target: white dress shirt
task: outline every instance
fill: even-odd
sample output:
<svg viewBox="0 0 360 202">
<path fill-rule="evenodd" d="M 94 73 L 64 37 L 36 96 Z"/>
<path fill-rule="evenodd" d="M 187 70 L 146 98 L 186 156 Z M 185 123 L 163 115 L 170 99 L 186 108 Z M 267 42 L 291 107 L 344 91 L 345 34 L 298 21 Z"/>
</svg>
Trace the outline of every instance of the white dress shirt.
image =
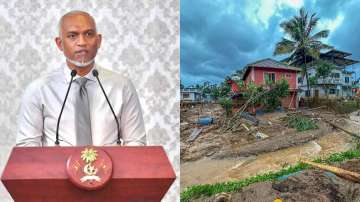
<svg viewBox="0 0 360 202">
<path fill-rule="evenodd" d="M 51 146 L 55 145 L 56 135 L 56 127 L 62 104 L 71 78 L 70 74 L 71 70 L 64 63 L 62 67 L 31 83 L 26 89 L 22 100 L 19 121 L 19 126 L 16 141 L 16 146 Z M 116 73 L 100 68 L 96 65 L 94 66 L 98 71 L 100 80 L 119 121 L 121 136 L 124 145 L 146 145 L 146 138 L 144 125 L 140 103 L 135 89 L 131 82 L 127 79 Z M 91 124 L 92 139 L 93 145 L 97 146 L 116 145 L 117 137 L 117 126 L 110 108 L 96 79 L 90 71 L 85 77 L 89 79 L 86 84 L 86 88 L 88 92 Z M 75 81 L 80 76 L 76 75 L 72 84 L 60 121 L 59 132 L 60 146 L 77 146 L 76 137 L 75 107 L 76 99 L 75 93 L 78 93 L 79 87 Z"/>
</svg>

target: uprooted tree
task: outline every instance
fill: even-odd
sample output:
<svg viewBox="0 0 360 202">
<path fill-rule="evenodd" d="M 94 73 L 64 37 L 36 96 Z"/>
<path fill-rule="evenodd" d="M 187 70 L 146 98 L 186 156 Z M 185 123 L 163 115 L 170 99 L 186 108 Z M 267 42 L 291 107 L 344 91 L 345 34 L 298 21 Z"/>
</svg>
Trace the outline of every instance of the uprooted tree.
<svg viewBox="0 0 360 202">
<path fill-rule="evenodd" d="M 247 100 L 244 105 L 242 105 L 232 117 L 224 124 L 225 130 L 228 130 L 238 126 L 240 124 L 239 120 L 243 112 L 250 106 L 258 106 L 262 107 L 266 111 L 273 111 L 279 106 L 281 106 L 281 98 L 286 97 L 289 93 L 289 89 L 288 91 L 289 85 L 286 79 L 282 79 L 275 82 L 268 82 L 263 86 L 257 86 L 253 83 L 248 84 L 245 93 L 244 91 L 244 96 Z M 228 101 L 231 100 L 227 99 Z"/>
<path fill-rule="evenodd" d="M 275 82 L 267 82 L 266 85 L 262 85 L 258 86 L 253 83 L 249 83 L 247 86 L 246 91 L 243 96 L 249 101 L 246 104 L 245 102 L 244 111 L 249 105 L 260 106 L 266 111 L 273 111 L 279 106 L 281 106 L 281 98 L 284 97 L 288 96 L 289 92 L 288 90 L 289 86 L 288 81 L 284 79 L 282 79 Z"/>
</svg>

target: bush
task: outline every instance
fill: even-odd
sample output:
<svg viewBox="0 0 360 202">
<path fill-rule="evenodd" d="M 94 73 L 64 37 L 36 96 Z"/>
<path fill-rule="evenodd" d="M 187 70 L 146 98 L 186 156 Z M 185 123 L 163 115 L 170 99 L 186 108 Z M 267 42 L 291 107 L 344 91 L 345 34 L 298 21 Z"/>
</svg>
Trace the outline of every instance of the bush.
<svg viewBox="0 0 360 202">
<path fill-rule="evenodd" d="M 300 132 L 313 129 L 317 129 L 318 127 L 318 125 L 312 120 L 308 118 L 299 116 L 291 116 L 287 118 L 288 127 L 292 128 L 296 128 L 297 131 Z"/>
<path fill-rule="evenodd" d="M 229 117 L 232 113 L 232 109 L 233 103 L 231 99 L 225 98 L 220 98 L 219 101 L 220 105 L 225 109 L 227 117 L 228 115 Z"/>
<path fill-rule="evenodd" d="M 273 84 L 269 84 L 268 87 L 270 89 L 267 93 L 262 96 L 260 101 L 264 106 L 265 111 L 269 111 L 269 112 L 273 111 L 279 106 L 281 106 L 281 101 L 280 99 L 289 95 L 289 91 L 288 90 L 289 86 L 287 80 L 283 79 L 280 80 Z"/>
</svg>

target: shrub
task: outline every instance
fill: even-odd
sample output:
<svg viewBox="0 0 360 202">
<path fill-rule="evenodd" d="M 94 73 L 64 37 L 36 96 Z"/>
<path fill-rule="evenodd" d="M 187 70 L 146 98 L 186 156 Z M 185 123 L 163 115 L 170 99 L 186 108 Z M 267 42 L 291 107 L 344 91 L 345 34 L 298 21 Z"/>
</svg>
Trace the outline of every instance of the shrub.
<svg viewBox="0 0 360 202">
<path fill-rule="evenodd" d="M 232 108 L 233 104 L 232 100 L 228 98 L 220 98 L 219 101 L 220 105 L 225 109 L 227 117 L 228 116 L 230 116 L 232 112 Z"/>
<path fill-rule="evenodd" d="M 312 120 L 308 118 L 299 116 L 290 116 L 285 119 L 287 119 L 288 127 L 292 128 L 296 128 L 296 130 L 300 132 L 303 131 L 314 129 L 317 129 L 318 127 L 318 125 Z"/>
</svg>

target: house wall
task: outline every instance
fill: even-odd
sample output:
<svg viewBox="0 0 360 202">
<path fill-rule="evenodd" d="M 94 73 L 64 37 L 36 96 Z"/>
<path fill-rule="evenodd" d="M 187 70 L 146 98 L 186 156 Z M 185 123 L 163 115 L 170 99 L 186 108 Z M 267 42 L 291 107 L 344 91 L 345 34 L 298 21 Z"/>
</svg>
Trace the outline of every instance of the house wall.
<svg viewBox="0 0 360 202">
<path fill-rule="evenodd" d="M 297 80 L 296 71 L 292 70 L 281 69 L 269 68 L 264 68 L 254 67 L 256 68 L 252 68 L 245 80 L 246 83 L 250 82 L 251 80 L 257 85 L 263 85 L 265 84 L 264 75 L 266 73 L 275 73 L 275 80 L 277 81 L 282 79 L 283 78 L 287 80 L 288 80 L 290 90 L 291 89 L 296 89 L 297 87 Z M 284 76 L 284 77 L 281 76 L 286 74 L 289 74 L 290 76 L 289 78 Z M 252 74 L 253 76 L 254 74 L 254 79 L 250 78 Z"/>
<path fill-rule="evenodd" d="M 254 78 L 254 68 L 251 67 L 248 74 L 247 75 L 244 81 L 246 85 L 247 84 L 249 83 L 249 82 L 254 80 L 253 76 Z"/>
<path fill-rule="evenodd" d="M 288 80 L 289 85 L 289 89 L 297 89 L 297 72 L 293 70 L 279 69 L 272 68 L 268 68 L 252 67 L 249 73 L 245 79 L 245 83 L 250 83 L 248 82 L 252 81 L 257 85 L 264 85 L 265 83 L 264 73 L 275 73 L 275 80 L 277 81 L 282 79 L 283 78 L 287 80 Z M 293 91 L 291 91 L 289 96 L 286 97 L 281 99 L 282 106 L 285 108 L 295 108 L 298 106 L 298 102 L 297 93 Z M 282 75 L 288 74 L 291 76 L 289 77 L 285 77 L 287 76 L 282 77 Z"/>
<path fill-rule="evenodd" d="M 295 108 L 299 105 L 297 105 L 298 101 L 297 96 L 297 92 L 291 92 L 288 94 L 290 95 L 281 99 L 282 106 L 285 108 Z"/>
<path fill-rule="evenodd" d="M 181 92 L 181 100 L 188 101 L 197 101 L 201 100 L 201 96 L 200 93 L 192 92 Z M 188 94 L 189 95 L 188 97 L 184 96 L 184 94 Z"/>
<path fill-rule="evenodd" d="M 352 91 L 350 87 L 353 81 L 352 74 L 344 74 L 342 70 L 343 69 L 335 69 L 331 71 L 333 72 L 331 73 L 339 73 L 340 77 L 337 79 L 334 78 L 332 81 L 334 82 L 332 86 L 327 88 L 330 89 L 335 89 L 336 93 L 334 94 L 329 94 L 328 92 L 328 97 L 330 98 L 343 97 L 347 97 L 352 96 Z M 315 96 L 315 92 L 317 89 L 319 93 L 319 97 L 321 97 L 326 96 L 325 87 L 321 86 L 323 85 L 319 85 L 317 86 L 311 87 L 311 96 Z M 307 82 L 305 77 L 298 73 L 298 77 L 300 77 L 303 79 L 303 83 L 298 83 L 299 88 L 303 91 L 297 96 L 301 97 L 305 97 L 305 92 L 307 89 Z M 309 76 L 310 77 L 315 76 L 317 71 L 313 68 L 309 68 L 308 72 Z M 349 81 L 347 84 L 345 81 L 345 77 L 349 77 Z M 322 78 L 318 78 L 318 82 L 321 82 Z M 325 78 L 328 79 L 332 79 L 330 78 Z"/>
</svg>

